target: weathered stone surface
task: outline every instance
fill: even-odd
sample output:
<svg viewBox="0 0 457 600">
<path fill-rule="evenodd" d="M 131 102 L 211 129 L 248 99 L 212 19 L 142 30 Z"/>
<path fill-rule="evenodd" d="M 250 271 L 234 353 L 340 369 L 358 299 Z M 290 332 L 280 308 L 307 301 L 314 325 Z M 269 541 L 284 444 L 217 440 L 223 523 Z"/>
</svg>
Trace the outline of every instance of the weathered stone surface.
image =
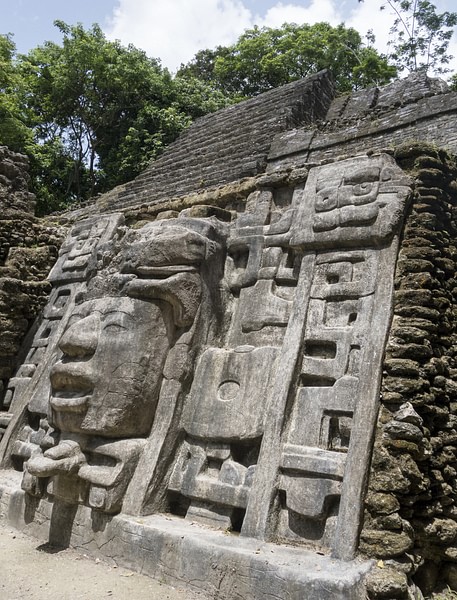
<svg viewBox="0 0 457 600">
<path fill-rule="evenodd" d="M 415 566 L 410 573 L 425 594 L 429 594 L 434 589 L 442 561 L 454 561 L 455 529 L 456 524 L 454 472 L 455 456 L 453 449 L 456 437 L 455 408 L 452 403 L 456 378 L 455 363 L 455 346 L 447 340 L 455 337 L 454 282 L 456 249 L 453 240 L 456 234 L 455 219 L 447 209 L 455 203 L 450 180 L 456 177 L 454 164 L 443 154 L 432 148 L 424 148 L 417 144 L 403 150 L 402 159 L 417 167 L 420 182 L 406 227 L 397 265 L 394 318 L 386 353 L 383 401 L 390 410 L 382 410 L 376 439 L 368 500 L 375 494 L 387 494 L 396 498 L 398 514 L 410 523 L 403 532 L 410 540 L 410 551 L 415 557 Z M 368 501 L 365 526 L 370 540 L 376 541 L 371 535 L 375 524 L 381 537 L 389 523 L 385 523 L 383 505 Z M 430 210 L 423 211 L 423 198 L 430 204 L 433 196 L 433 220 L 429 216 Z M 401 471 L 404 485 L 398 486 L 398 472 L 392 469 L 393 465 Z M 447 271 L 445 275 L 440 262 L 444 257 Z M 422 175 L 422 165 L 427 169 Z"/>
<path fill-rule="evenodd" d="M 362 91 L 334 102 L 324 121 L 333 91 L 327 75 L 319 74 L 199 121 L 139 179 L 66 216 L 76 222 L 49 277 L 50 300 L 21 354 L 22 364 L 4 389 L 7 412 L 0 422 L 2 464 L 20 473 L 25 497 L 14 485 L 8 512 L 22 497 L 57 538 L 94 531 L 95 544 L 107 550 L 126 543 L 123 560 L 154 553 L 156 564 L 173 574 L 174 564 L 184 565 L 181 574 L 198 573 L 199 586 L 223 599 L 283 597 L 315 600 L 365 597 L 361 579 L 369 563 L 341 585 L 327 572 L 315 579 L 306 562 L 303 579 L 287 561 L 305 554 L 304 545 L 333 553 L 335 574 L 345 572 L 340 559 L 352 559 L 357 551 L 385 560 L 368 584 L 371 598 L 406 598 L 411 577 L 425 590 L 431 567 L 454 562 L 457 420 L 454 396 L 457 389 L 455 282 L 456 237 L 455 164 L 444 152 L 419 141 L 436 137 L 457 148 L 457 96 L 421 73 L 382 90 Z M 0 359 L 0 373 L 7 378 L 15 367 L 12 352 L 31 322 L 27 315 L 8 321 L 8 299 L 13 293 L 22 311 L 31 295 L 38 300 L 48 257 L 45 238 L 35 255 L 33 235 L 19 228 L 25 243 L 0 245 L 10 264 L 0 270 L 0 323 L 7 360 Z M 253 546 L 266 542 L 285 561 L 246 559 Z M 13 241 L 19 239 L 8 208 L 4 228 Z M 226 532 L 195 536 L 196 523 Z M 218 535 L 223 535 L 229 550 L 221 553 Z M 16 283 L 28 276 L 27 290 Z M 154 522 L 152 534 L 143 521 Z"/>
<path fill-rule="evenodd" d="M 414 522 L 416 534 L 422 541 L 424 541 L 436 544 L 451 545 L 457 537 L 457 523 L 451 519 L 434 519 L 429 522 Z"/>
<path fill-rule="evenodd" d="M 388 373 L 394 376 L 418 377 L 420 373 L 420 366 L 418 362 L 407 359 L 386 359 L 384 365 Z"/>
<path fill-rule="evenodd" d="M 407 533 L 401 532 L 370 530 L 367 529 L 362 532 L 360 550 L 366 554 L 380 558 L 386 558 L 400 556 L 413 548 L 413 542 Z"/>
<path fill-rule="evenodd" d="M 274 135 L 298 126 L 307 125 L 324 118 L 335 93 L 330 75 L 326 71 L 272 90 L 263 95 L 198 119 L 143 173 L 133 181 L 117 188 L 100 199 L 97 213 L 107 209 L 115 210 L 143 203 L 162 203 L 170 198 L 228 183 L 264 172 Z"/>
<path fill-rule="evenodd" d="M 24 499 L 17 491 L 11 495 L 10 482 L 2 478 L 0 483 L 3 494 L 0 500 L 0 516 L 9 513 L 12 524 L 44 542 L 50 539 L 57 541 L 66 533 L 69 544 L 92 557 L 102 556 L 106 559 L 173 585 L 179 583 L 209 599 L 217 597 L 221 600 L 274 600 L 278 598 L 333 600 L 359 600 L 365 596 L 364 577 L 372 566 L 371 562 L 351 561 L 343 564 L 328 556 L 305 549 L 268 543 L 253 539 L 230 536 L 226 532 L 216 531 L 175 517 L 160 515 L 138 518 L 121 515 L 114 518 L 102 519 L 94 529 L 90 509 L 79 506 L 73 519 L 79 526 L 69 527 L 72 511 L 61 505 L 52 512 L 52 505 L 45 500 L 40 500 L 36 507 L 37 520 L 25 523 L 23 519 Z"/>
<path fill-rule="evenodd" d="M 376 513 L 381 514 L 391 514 L 397 511 L 400 507 L 398 500 L 391 494 L 371 492 L 367 496 L 365 502 L 367 507 L 373 509 Z"/>
<path fill-rule="evenodd" d="M 115 512 L 120 510 L 124 494 L 139 458 L 152 424 L 159 399 L 166 359 L 173 345 L 179 341 L 179 330 L 193 324 L 202 299 L 202 280 L 197 268 L 204 259 L 208 262 L 217 249 L 217 241 L 207 238 L 212 226 L 204 222 L 183 218 L 177 222 L 160 221 L 124 236 L 124 249 L 116 257 L 119 271 L 108 268 L 92 278 L 82 301 L 70 311 L 67 328 L 58 342 L 61 357 L 50 369 L 50 400 L 46 411 L 50 425 L 56 430 L 54 445 L 46 450 L 41 444 L 34 449 L 25 465 L 23 487 L 30 493 L 39 493 L 48 478 L 53 477 L 53 495 L 67 502 L 85 502 L 94 509 Z M 84 253 L 85 244 L 77 243 L 70 247 L 64 246 L 61 258 L 51 275 L 54 281 L 78 277 L 83 263 L 89 268 L 91 261 Z"/>
<path fill-rule="evenodd" d="M 11 398 L 7 388 L 7 381 L 12 375 L 20 360 L 18 356 L 23 341 L 34 320 L 43 308 L 50 290 L 50 285 L 45 279 L 57 256 L 57 246 L 61 244 L 62 235 L 56 227 L 47 227 L 34 217 L 34 195 L 28 191 L 28 163 L 25 157 L 0 146 L 0 416 L 10 408 Z M 4 433 L 0 428 L 0 439 Z"/>
<path fill-rule="evenodd" d="M 168 511 L 216 528 L 241 531 L 242 536 L 312 543 L 350 559 L 356 548 L 372 427 L 375 421 L 378 384 L 373 385 L 373 364 L 380 380 L 380 351 L 387 333 L 397 235 L 409 190 L 409 180 L 388 155 L 379 155 L 310 169 L 305 185 L 299 177 L 291 189 L 260 189 L 249 194 L 245 211 L 238 214 L 203 206 L 186 207 L 179 215 L 129 228 L 119 214 L 78 222 L 61 248 L 60 256 L 49 277 L 54 289 L 25 361 L 11 385 L 13 418 L 3 444 L 4 463 L 23 470 L 22 486 L 28 495 L 73 505 L 85 505 L 99 513 L 128 512 L 139 515 Z M 313 214 L 309 228 L 305 213 L 311 207 Z"/>
<path fill-rule="evenodd" d="M 389 598 L 387 599 L 405 598 L 408 590 L 408 583 L 406 575 L 392 568 L 377 568 L 371 572 L 367 578 L 367 591 L 372 597 L 379 598 Z"/>
</svg>

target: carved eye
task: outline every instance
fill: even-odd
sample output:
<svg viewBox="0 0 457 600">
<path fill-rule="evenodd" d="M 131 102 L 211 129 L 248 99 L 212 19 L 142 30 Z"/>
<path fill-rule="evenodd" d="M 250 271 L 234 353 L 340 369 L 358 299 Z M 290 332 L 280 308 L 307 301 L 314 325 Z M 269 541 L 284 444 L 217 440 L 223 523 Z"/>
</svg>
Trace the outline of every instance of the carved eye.
<svg viewBox="0 0 457 600">
<path fill-rule="evenodd" d="M 104 331 L 108 331 L 110 333 L 121 333 L 128 329 L 122 323 L 112 321 L 114 322 L 109 322 L 104 324 L 103 329 Z"/>
<path fill-rule="evenodd" d="M 328 188 L 319 191 L 317 195 L 315 207 L 316 212 L 322 212 L 332 210 L 337 207 L 337 199 L 338 197 L 336 188 Z"/>
</svg>

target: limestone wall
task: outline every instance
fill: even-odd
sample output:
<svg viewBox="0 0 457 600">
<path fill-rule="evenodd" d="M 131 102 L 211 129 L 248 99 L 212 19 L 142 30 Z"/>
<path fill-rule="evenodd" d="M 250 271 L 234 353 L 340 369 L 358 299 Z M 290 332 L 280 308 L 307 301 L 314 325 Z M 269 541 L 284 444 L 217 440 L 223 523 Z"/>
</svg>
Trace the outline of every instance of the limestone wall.
<svg viewBox="0 0 457 600">
<path fill-rule="evenodd" d="M 331 77 L 328 72 L 323 72 L 272 90 L 254 98 L 198 119 L 169 147 L 160 158 L 152 162 L 149 168 L 130 183 L 120 186 L 104 196 L 86 212 L 102 212 L 106 210 L 122 210 L 129 206 L 160 203 L 170 199 L 256 175 L 265 171 L 268 154 L 273 137 L 278 133 L 296 127 L 313 125 L 316 121 L 324 118 L 335 93 Z"/>
<path fill-rule="evenodd" d="M 447 86 L 443 81 L 429 78 L 424 73 L 417 73 L 405 79 L 397 81 L 382 88 L 374 88 L 338 97 L 334 99 L 324 120 L 315 128 L 303 127 L 278 134 L 271 147 L 269 155 L 269 171 L 295 165 L 299 162 L 314 162 L 352 156 L 369 151 L 374 152 L 395 147 L 416 140 L 432 143 L 453 152 L 457 152 L 457 134 L 455 126 L 455 115 L 457 111 L 457 93 L 448 91 Z"/>
<path fill-rule="evenodd" d="M 412 576 L 424 592 L 431 593 L 440 578 L 455 589 L 457 570 L 457 554 L 454 546 L 457 536 L 457 427 L 456 298 L 457 170 L 455 161 L 444 152 L 425 145 L 415 144 L 396 150 L 397 162 L 415 176 L 415 196 L 406 222 L 395 275 L 394 316 L 385 357 L 380 410 L 367 499 L 365 523 L 361 538 L 360 550 L 367 555 L 384 560 L 384 564 L 373 579 L 372 591 L 379 593 L 390 579 L 391 598 L 406 598 L 406 575 Z M 391 568 L 398 572 L 393 577 Z"/>
<path fill-rule="evenodd" d="M 9 397 L 6 393 L 6 383 L 12 375 L 17 364 L 19 351 L 24 338 L 35 318 L 43 308 L 50 290 L 50 285 L 46 278 L 50 268 L 56 259 L 62 236 L 56 228 L 46 226 L 33 215 L 34 197 L 28 190 L 27 165 L 26 159 L 21 155 L 13 153 L 4 147 L 0 147 L 0 438 L 8 421 Z"/>
</svg>

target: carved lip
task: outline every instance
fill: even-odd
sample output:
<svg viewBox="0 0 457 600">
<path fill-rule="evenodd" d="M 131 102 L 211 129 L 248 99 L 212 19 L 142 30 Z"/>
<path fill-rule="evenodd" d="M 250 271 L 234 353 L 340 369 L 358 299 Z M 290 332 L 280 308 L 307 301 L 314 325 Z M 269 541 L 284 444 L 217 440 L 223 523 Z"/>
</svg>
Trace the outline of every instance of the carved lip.
<svg viewBox="0 0 457 600">
<path fill-rule="evenodd" d="M 51 384 L 51 394 L 50 403 L 52 408 L 58 411 L 77 412 L 84 412 L 93 393 L 94 387 L 94 382 L 90 376 L 85 365 L 78 363 L 66 363 L 58 362 L 51 370 L 50 376 Z"/>
<path fill-rule="evenodd" d="M 56 395 L 52 395 L 50 399 L 50 404 L 53 409 L 60 412 L 74 412 L 78 413 L 85 412 L 87 407 L 88 402 L 92 394 L 84 395 L 76 395 L 76 392 L 62 395 L 56 391 Z"/>
</svg>

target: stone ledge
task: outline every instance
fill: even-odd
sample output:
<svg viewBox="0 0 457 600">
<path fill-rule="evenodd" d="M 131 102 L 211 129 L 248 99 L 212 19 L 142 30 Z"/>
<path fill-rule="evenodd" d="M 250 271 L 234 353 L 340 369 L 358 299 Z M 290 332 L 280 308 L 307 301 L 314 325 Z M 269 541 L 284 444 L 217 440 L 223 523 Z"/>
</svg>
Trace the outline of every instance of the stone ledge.
<svg viewBox="0 0 457 600">
<path fill-rule="evenodd" d="M 276 168 L 276 163 L 290 156 L 309 156 L 309 153 L 315 153 L 329 148 L 343 146 L 350 141 L 368 139 L 376 135 L 390 133 L 412 125 L 418 128 L 421 123 L 432 121 L 431 119 L 457 112 L 457 93 L 448 93 L 430 98 L 420 99 L 416 104 L 412 104 L 389 111 L 374 117 L 369 115 L 355 123 L 344 123 L 336 130 L 328 130 L 324 128 L 318 131 L 307 128 L 298 128 L 277 134 L 273 140 L 268 158 L 269 162 L 269 170 Z"/>
<path fill-rule="evenodd" d="M 68 545 L 95 556 L 100 555 L 118 564 L 171 584 L 186 585 L 189 589 L 219 600 L 276 600 L 284 598 L 291 600 L 363 600 L 366 596 L 364 581 L 373 565 L 373 561 L 357 561 L 343 562 L 303 548 L 276 545 L 211 530 L 192 522 L 164 515 L 133 517 L 122 514 L 112 518 L 100 515 L 100 519 L 93 518 L 89 509 L 80 506 L 74 515 L 68 514 L 69 508 L 41 500 L 33 506 L 26 502 L 26 497 L 20 488 L 20 473 L 4 470 L 0 476 L 0 517 L 17 529 L 45 541 L 52 540 L 53 530 L 58 529 L 61 538 L 63 526 L 74 528 Z"/>
</svg>

